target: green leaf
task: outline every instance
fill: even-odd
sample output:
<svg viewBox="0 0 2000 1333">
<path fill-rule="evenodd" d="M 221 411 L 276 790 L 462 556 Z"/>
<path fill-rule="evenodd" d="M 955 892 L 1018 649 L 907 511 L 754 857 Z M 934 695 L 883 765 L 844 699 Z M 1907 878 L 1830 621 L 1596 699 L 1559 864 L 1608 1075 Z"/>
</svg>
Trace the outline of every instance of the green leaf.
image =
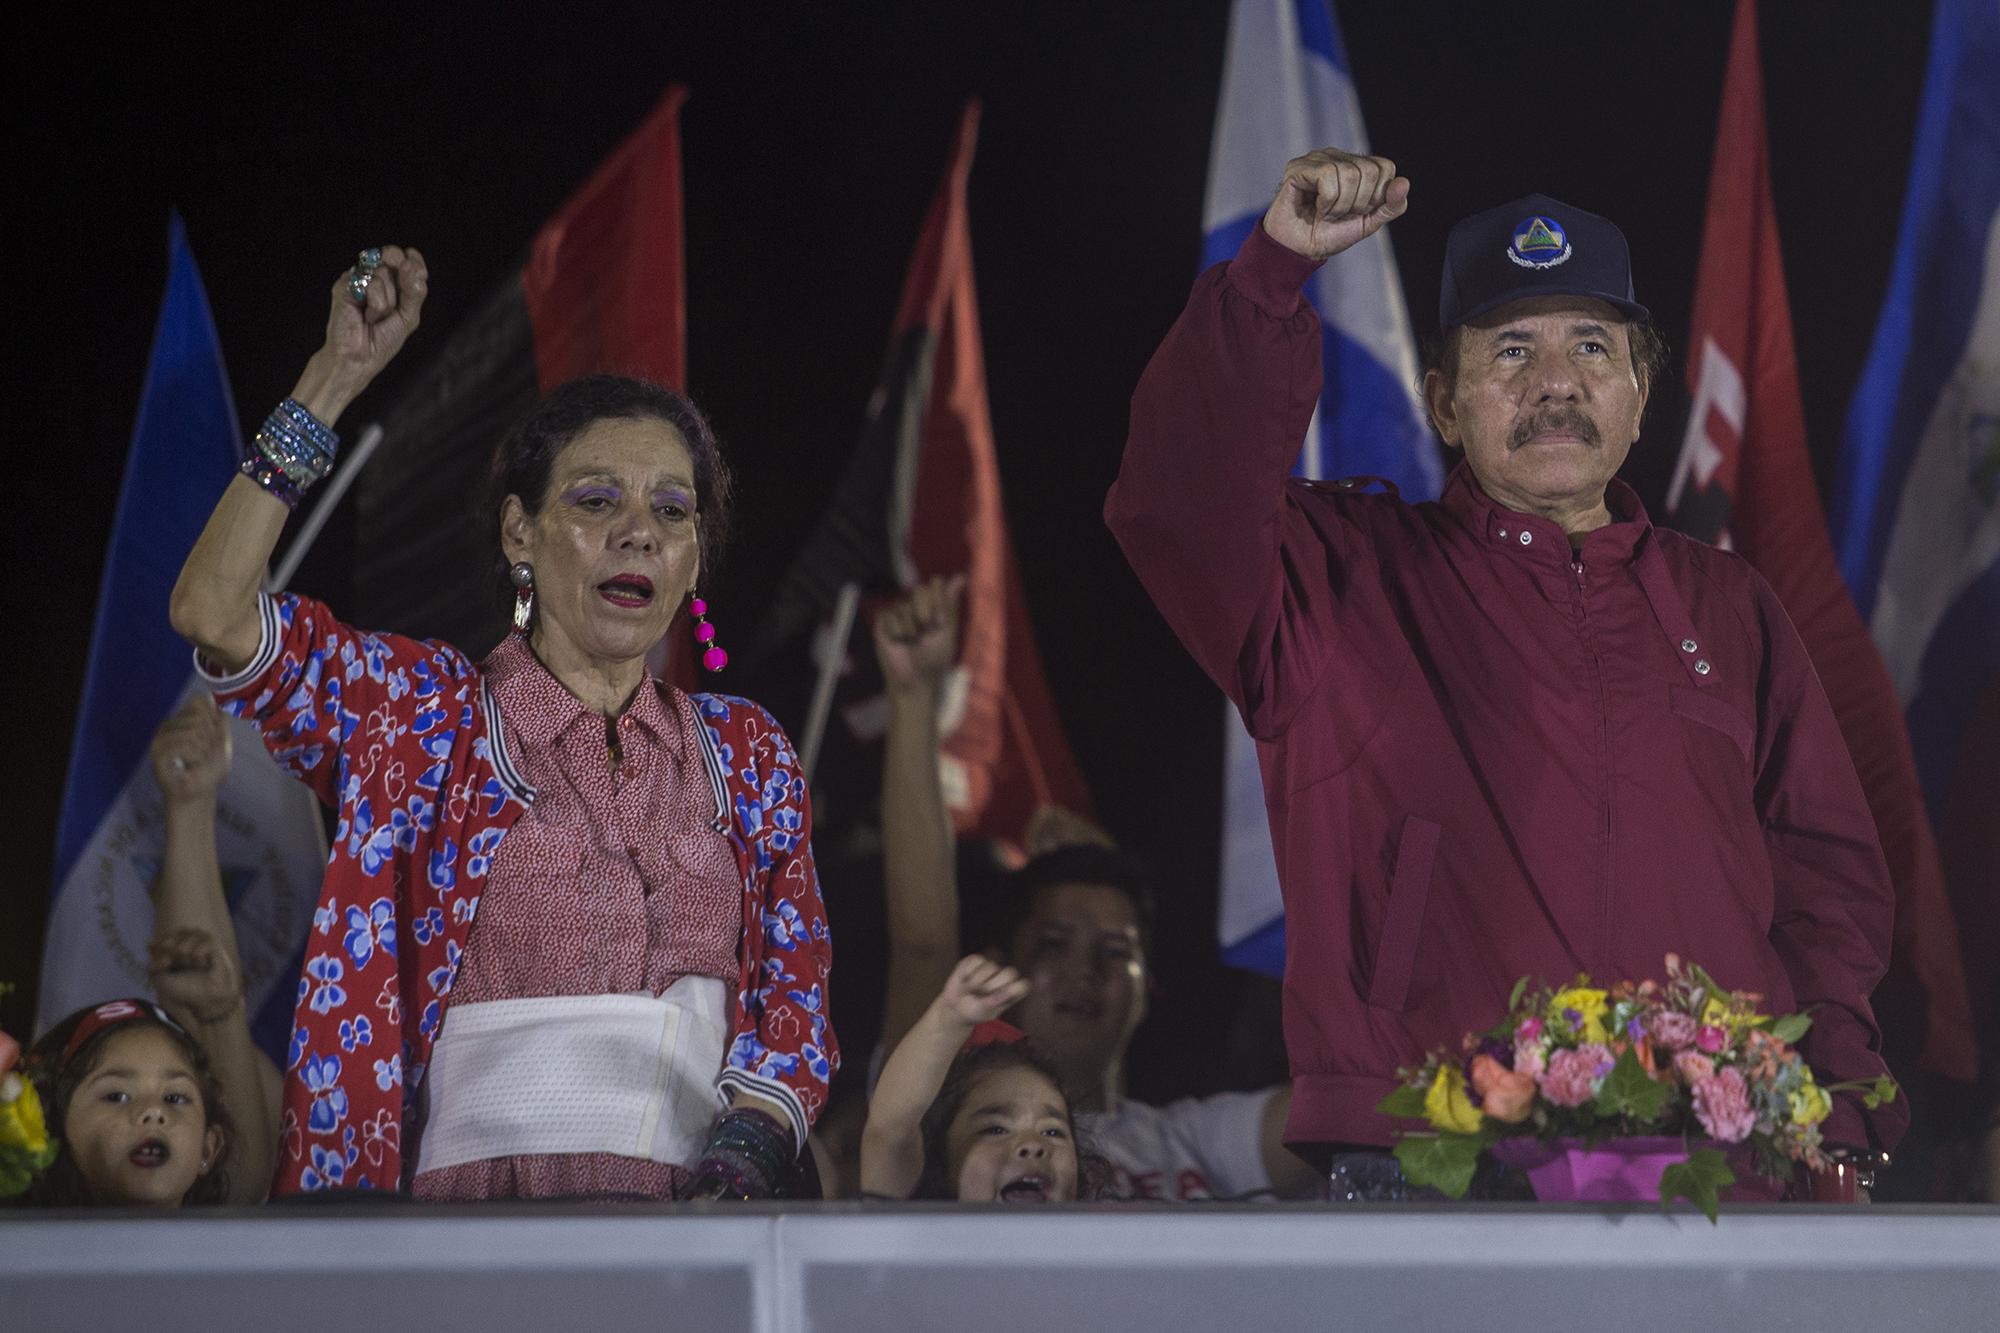
<svg viewBox="0 0 2000 1333">
<path fill-rule="evenodd" d="M 1482 1146 L 1481 1137 L 1445 1133 L 1436 1135 L 1407 1135 L 1397 1143 L 1394 1152 L 1410 1185 L 1434 1187 L 1453 1199 L 1463 1198 L 1470 1186 Z"/>
<path fill-rule="evenodd" d="M 1812 1026 L 1812 1020 L 1809 1014 L 1801 1012 L 1779 1018 L 1772 1023 L 1769 1030 L 1772 1036 L 1789 1045 L 1795 1045 Z"/>
<path fill-rule="evenodd" d="M 1662 1206 L 1677 1198 L 1689 1201 L 1706 1216 L 1712 1225 L 1716 1223 L 1720 1190 L 1735 1183 L 1735 1176 L 1722 1153 L 1713 1149 L 1702 1149 L 1692 1153 L 1686 1162 L 1671 1165 L 1662 1172 L 1659 1189 Z"/>
<path fill-rule="evenodd" d="M 1400 1084 L 1381 1100 L 1375 1108 L 1378 1113 L 1391 1117 L 1422 1120 L 1426 1118 L 1424 1091 L 1405 1084 Z"/>
<path fill-rule="evenodd" d="M 1654 1120 L 1661 1112 L 1672 1093 L 1670 1085 L 1650 1078 L 1630 1048 L 1620 1054 L 1612 1072 L 1607 1076 L 1594 1100 L 1595 1109 L 1603 1116 L 1628 1115 L 1641 1122 Z"/>
<path fill-rule="evenodd" d="M 1516 982 L 1510 994 L 1507 1009 L 1510 1015 L 1515 1011 L 1530 982 L 1530 977 L 1524 974 Z"/>
</svg>

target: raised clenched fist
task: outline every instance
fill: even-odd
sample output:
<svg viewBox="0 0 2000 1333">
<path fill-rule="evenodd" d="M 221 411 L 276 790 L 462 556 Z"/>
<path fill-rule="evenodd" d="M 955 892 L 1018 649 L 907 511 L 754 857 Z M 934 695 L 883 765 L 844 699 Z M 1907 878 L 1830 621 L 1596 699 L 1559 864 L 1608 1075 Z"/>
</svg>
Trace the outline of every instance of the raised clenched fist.
<svg viewBox="0 0 2000 1333">
<path fill-rule="evenodd" d="M 231 764 L 231 740 L 227 721 L 208 692 L 200 689 L 156 730 L 151 746 L 152 767 L 163 795 L 171 804 L 213 799 Z"/>
<path fill-rule="evenodd" d="M 1289 161 L 1262 226 L 1271 237 L 1293 252 L 1314 260 L 1324 260 L 1356 244 L 1405 211 L 1409 192 L 1409 180 L 1397 175 L 1394 163 L 1387 158 L 1356 155 L 1328 147 Z"/>
<path fill-rule="evenodd" d="M 428 292 L 428 270 L 422 255 L 415 249 L 388 244 L 380 248 L 380 261 L 366 285 L 365 300 L 357 305 L 351 293 L 349 278 L 352 269 L 344 270 L 334 283 L 323 352 L 349 372 L 370 379 L 390 361 L 419 324 L 421 309 Z"/>
<path fill-rule="evenodd" d="M 163 933 L 150 941 L 148 975 L 160 1002 L 171 1011 L 206 1025 L 238 1015 L 244 1003 L 242 984 L 228 953 L 208 932 L 195 928 L 184 928 Z"/>
<path fill-rule="evenodd" d="M 922 582 L 903 599 L 883 608 L 875 621 L 874 634 L 877 659 L 888 687 L 892 690 L 937 689 L 956 662 L 960 603 L 966 581 L 964 574 L 935 577 Z"/>
</svg>

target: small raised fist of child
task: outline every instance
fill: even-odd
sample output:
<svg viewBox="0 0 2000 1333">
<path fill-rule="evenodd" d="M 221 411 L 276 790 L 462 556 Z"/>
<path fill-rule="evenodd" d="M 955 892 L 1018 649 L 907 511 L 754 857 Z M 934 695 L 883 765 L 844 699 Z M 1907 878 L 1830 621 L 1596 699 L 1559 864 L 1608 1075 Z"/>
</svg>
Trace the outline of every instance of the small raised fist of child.
<svg viewBox="0 0 2000 1333">
<path fill-rule="evenodd" d="M 150 749 L 154 773 L 164 796 L 171 802 L 183 802 L 213 797 L 231 766 L 231 739 L 227 721 L 206 691 L 196 693 L 186 704 L 169 716 L 156 731 Z"/>
<path fill-rule="evenodd" d="M 160 1002 L 171 1011 L 206 1025 L 232 1018 L 245 1003 L 240 979 L 228 954 L 208 932 L 195 928 L 183 928 L 158 935 L 150 942 L 149 979 Z"/>
</svg>

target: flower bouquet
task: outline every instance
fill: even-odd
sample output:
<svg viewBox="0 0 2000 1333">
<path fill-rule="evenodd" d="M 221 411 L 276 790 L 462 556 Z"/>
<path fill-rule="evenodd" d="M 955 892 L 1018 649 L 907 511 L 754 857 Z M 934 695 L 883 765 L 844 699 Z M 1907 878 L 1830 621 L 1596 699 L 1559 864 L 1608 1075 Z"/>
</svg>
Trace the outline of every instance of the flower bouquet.
<svg viewBox="0 0 2000 1333">
<path fill-rule="evenodd" d="M 1814 1170 L 1826 1167 L 1819 1129 L 1837 1092 L 1857 1092 L 1870 1109 L 1897 1095 L 1893 1080 L 1820 1085 L 1794 1045 L 1812 1025 L 1806 1013 L 1775 1017 L 1757 1012 L 1758 995 L 1723 989 L 1702 969 L 1668 954 L 1665 984 L 1649 980 L 1597 989 L 1585 975 L 1559 990 L 1517 982 L 1504 1020 L 1486 1032 L 1467 1034 L 1459 1054 L 1435 1051 L 1377 1106 L 1384 1115 L 1428 1121 L 1429 1130 L 1405 1132 L 1394 1150 L 1408 1180 L 1458 1198 L 1466 1193 L 1483 1150 L 1513 1164 L 1538 1166 L 1566 1156 L 1558 1171 L 1604 1172 L 1577 1163 L 1594 1148 L 1613 1173 L 1656 1175 L 1659 1200 L 1688 1199 L 1714 1222 L 1720 1190 L 1737 1183 L 1725 1152 L 1747 1155 L 1758 1173 L 1782 1184 L 1800 1163 Z"/>
<path fill-rule="evenodd" d="M 14 1067 L 21 1053 L 18 1041 L 0 1030 L 0 1198 L 20 1195 L 55 1159 L 56 1151 L 47 1134 L 40 1101 L 33 1083 Z"/>
</svg>

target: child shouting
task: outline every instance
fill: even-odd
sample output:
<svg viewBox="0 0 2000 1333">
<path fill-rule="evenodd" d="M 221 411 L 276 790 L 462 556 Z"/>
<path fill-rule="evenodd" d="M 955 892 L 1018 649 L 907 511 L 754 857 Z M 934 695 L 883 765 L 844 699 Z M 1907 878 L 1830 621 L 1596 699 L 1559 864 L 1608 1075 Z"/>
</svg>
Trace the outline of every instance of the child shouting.
<svg viewBox="0 0 2000 1333">
<path fill-rule="evenodd" d="M 976 955 L 959 961 L 935 1000 L 890 1055 L 877 1084 L 861 1144 L 862 1197 L 1018 1203 L 1067 1202 L 1077 1198 L 1078 1153 L 1069 1103 L 1053 1074 L 1018 1041 L 967 1046 L 977 1027 L 993 1020 L 1028 993 L 1029 982 L 1013 969 Z"/>
</svg>

